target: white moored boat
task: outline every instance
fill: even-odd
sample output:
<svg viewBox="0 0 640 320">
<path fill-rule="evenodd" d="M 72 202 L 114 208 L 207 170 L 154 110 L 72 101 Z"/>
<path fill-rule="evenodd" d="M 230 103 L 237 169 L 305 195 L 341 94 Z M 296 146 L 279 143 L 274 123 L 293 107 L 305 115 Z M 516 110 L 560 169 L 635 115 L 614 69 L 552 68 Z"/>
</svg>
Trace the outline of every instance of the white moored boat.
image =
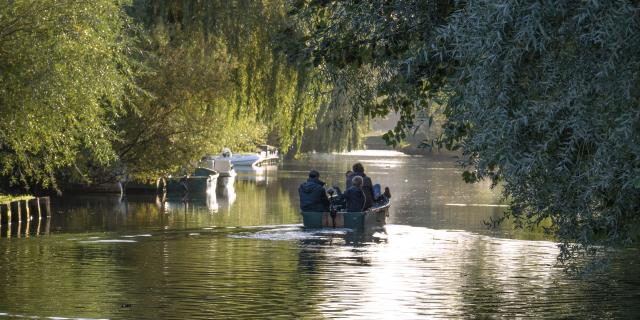
<svg viewBox="0 0 640 320">
<path fill-rule="evenodd" d="M 233 186 L 237 174 L 234 168 L 233 164 L 230 159 L 230 152 L 226 147 L 221 156 L 208 155 L 202 158 L 198 166 L 205 168 L 210 169 L 218 173 L 219 177 L 217 181 L 218 186 L 225 187 Z"/>
<path fill-rule="evenodd" d="M 236 166 L 253 166 L 260 162 L 261 158 L 258 154 L 242 154 L 238 155 L 235 155 L 231 157 L 231 163 L 232 163 Z"/>
<path fill-rule="evenodd" d="M 233 166 L 240 167 L 253 167 L 260 166 L 266 164 L 270 164 L 278 162 L 279 158 L 278 151 L 275 147 L 267 145 L 260 145 L 259 147 L 260 151 L 258 153 L 232 154 L 230 150 L 227 148 L 224 149 L 222 155 L 217 157 L 214 157 L 213 160 L 224 159 L 228 159 Z"/>
</svg>

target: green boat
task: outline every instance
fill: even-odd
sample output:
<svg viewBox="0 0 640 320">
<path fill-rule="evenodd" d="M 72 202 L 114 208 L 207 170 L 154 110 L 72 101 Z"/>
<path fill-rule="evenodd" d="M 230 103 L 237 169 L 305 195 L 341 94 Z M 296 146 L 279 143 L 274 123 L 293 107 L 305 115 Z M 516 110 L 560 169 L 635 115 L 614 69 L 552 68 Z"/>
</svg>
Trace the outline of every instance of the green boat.
<svg viewBox="0 0 640 320">
<path fill-rule="evenodd" d="M 303 219 L 303 224 L 305 228 L 346 228 L 362 230 L 370 230 L 381 229 L 386 223 L 386 219 L 389 215 L 390 201 L 386 200 L 384 203 L 376 205 L 370 209 L 364 212 L 348 212 L 332 210 L 334 212 L 301 212 Z"/>
<path fill-rule="evenodd" d="M 196 168 L 193 175 L 180 177 L 170 178 L 166 180 L 166 192 L 174 194 L 178 193 L 183 194 L 204 194 L 208 192 L 215 192 L 216 185 L 219 174 L 213 170 L 205 168 Z"/>
</svg>

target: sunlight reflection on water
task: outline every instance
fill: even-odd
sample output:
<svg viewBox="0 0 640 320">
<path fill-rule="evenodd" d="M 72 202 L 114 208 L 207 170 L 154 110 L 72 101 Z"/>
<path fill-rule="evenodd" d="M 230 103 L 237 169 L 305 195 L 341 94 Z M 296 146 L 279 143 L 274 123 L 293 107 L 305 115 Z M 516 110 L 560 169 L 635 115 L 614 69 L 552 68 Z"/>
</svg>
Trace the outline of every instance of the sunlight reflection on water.
<svg viewBox="0 0 640 320">
<path fill-rule="evenodd" d="M 558 270 L 552 268 L 558 250 L 552 242 L 508 241 L 461 232 L 393 225 L 387 227 L 388 239 L 381 243 L 361 248 L 332 246 L 321 248 L 319 252 L 327 263 L 324 270 L 330 279 L 324 287 L 326 300 L 319 307 L 328 318 L 389 319 L 415 319 L 429 317 L 459 317 L 469 313 L 465 311 L 465 295 L 479 299 L 488 307 L 492 299 L 518 301 L 529 295 L 519 283 L 517 275 L 526 275 L 530 281 L 539 281 L 544 289 L 553 286 L 548 274 L 558 274 Z M 475 285 L 493 285 L 502 289 L 484 296 L 469 289 Z M 534 256 L 534 262 L 521 259 L 523 253 Z M 468 281 L 479 276 L 483 277 L 476 284 Z M 483 261 L 482 266 L 474 267 L 479 258 Z M 519 310 L 504 310 L 518 316 Z M 504 291 L 512 291 L 513 296 L 509 297 Z"/>
<path fill-rule="evenodd" d="M 380 157 L 401 157 L 410 156 L 404 153 L 392 150 L 354 150 L 349 152 L 335 153 L 335 154 L 347 156 L 359 156 Z"/>
</svg>

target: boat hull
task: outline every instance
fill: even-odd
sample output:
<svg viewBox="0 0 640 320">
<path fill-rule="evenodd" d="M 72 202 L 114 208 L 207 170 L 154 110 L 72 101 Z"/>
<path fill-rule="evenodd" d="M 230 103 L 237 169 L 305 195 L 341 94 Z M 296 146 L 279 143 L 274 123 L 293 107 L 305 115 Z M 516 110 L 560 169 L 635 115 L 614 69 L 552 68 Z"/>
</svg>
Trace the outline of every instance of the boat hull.
<svg viewBox="0 0 640 320">
<path fill-rule="evenodd" d="M 231 163 L 235 166 L 252 166 L 259 162 L 260 160 L 260 156 L 256 154 L 256 155 L 251 154 L 249 155 L 235 155 L 230 158 Z"/>
<path fill-rule="evenodd" d="M 389 214 L 390 203 L 385 205 L 365 212 L 337 212 L 335 218 L 332 218 L 330 213 L 326 212 L 301 212 L 303 219 L 303 224 L 305 228 L 340 228 L 361 229 L 366 230 L 383 228 L 386 223 L 386 220 Z"/>
<path fill-rule="evenodd" d="M 234 167 L 253 167 L 265 165 L 278 163 L 280 158 L 276 155 L 271 155 L 251 154 L 246 155 L 236 155 L 229 158 Z"/>
<path fill-rule="evenodd" d="M 179 193 L 186 194 L 184 193 L 195 194 L 204 194 L 208 192 L 215 192 L 216 185 L 217 181 L 217 176 L 205 176 L 189 177 L 185 179 L 172 178 L 167 180 L 166 191 L 168 193 L 172 193 L 174 194 Z"/>
</svg>

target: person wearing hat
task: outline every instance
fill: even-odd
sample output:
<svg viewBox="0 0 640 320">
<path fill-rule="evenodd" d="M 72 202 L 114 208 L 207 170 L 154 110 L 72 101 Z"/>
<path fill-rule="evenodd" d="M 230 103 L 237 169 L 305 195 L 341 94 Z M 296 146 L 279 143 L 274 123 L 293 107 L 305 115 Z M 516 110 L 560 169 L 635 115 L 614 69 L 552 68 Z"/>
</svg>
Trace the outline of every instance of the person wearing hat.
<svg viewBox="0 0 640 320">
<path fill-rule="evenodd" d="M 304 212 L 328 212 L 330 203 L 324 187 L 325 183 L 319 179 L 320 175 L 318 171 L 312 169 L 309 173 L 307 181 L 301 184 L 298 189 L 300 200 L 300 209 Z"/>
</svg>

